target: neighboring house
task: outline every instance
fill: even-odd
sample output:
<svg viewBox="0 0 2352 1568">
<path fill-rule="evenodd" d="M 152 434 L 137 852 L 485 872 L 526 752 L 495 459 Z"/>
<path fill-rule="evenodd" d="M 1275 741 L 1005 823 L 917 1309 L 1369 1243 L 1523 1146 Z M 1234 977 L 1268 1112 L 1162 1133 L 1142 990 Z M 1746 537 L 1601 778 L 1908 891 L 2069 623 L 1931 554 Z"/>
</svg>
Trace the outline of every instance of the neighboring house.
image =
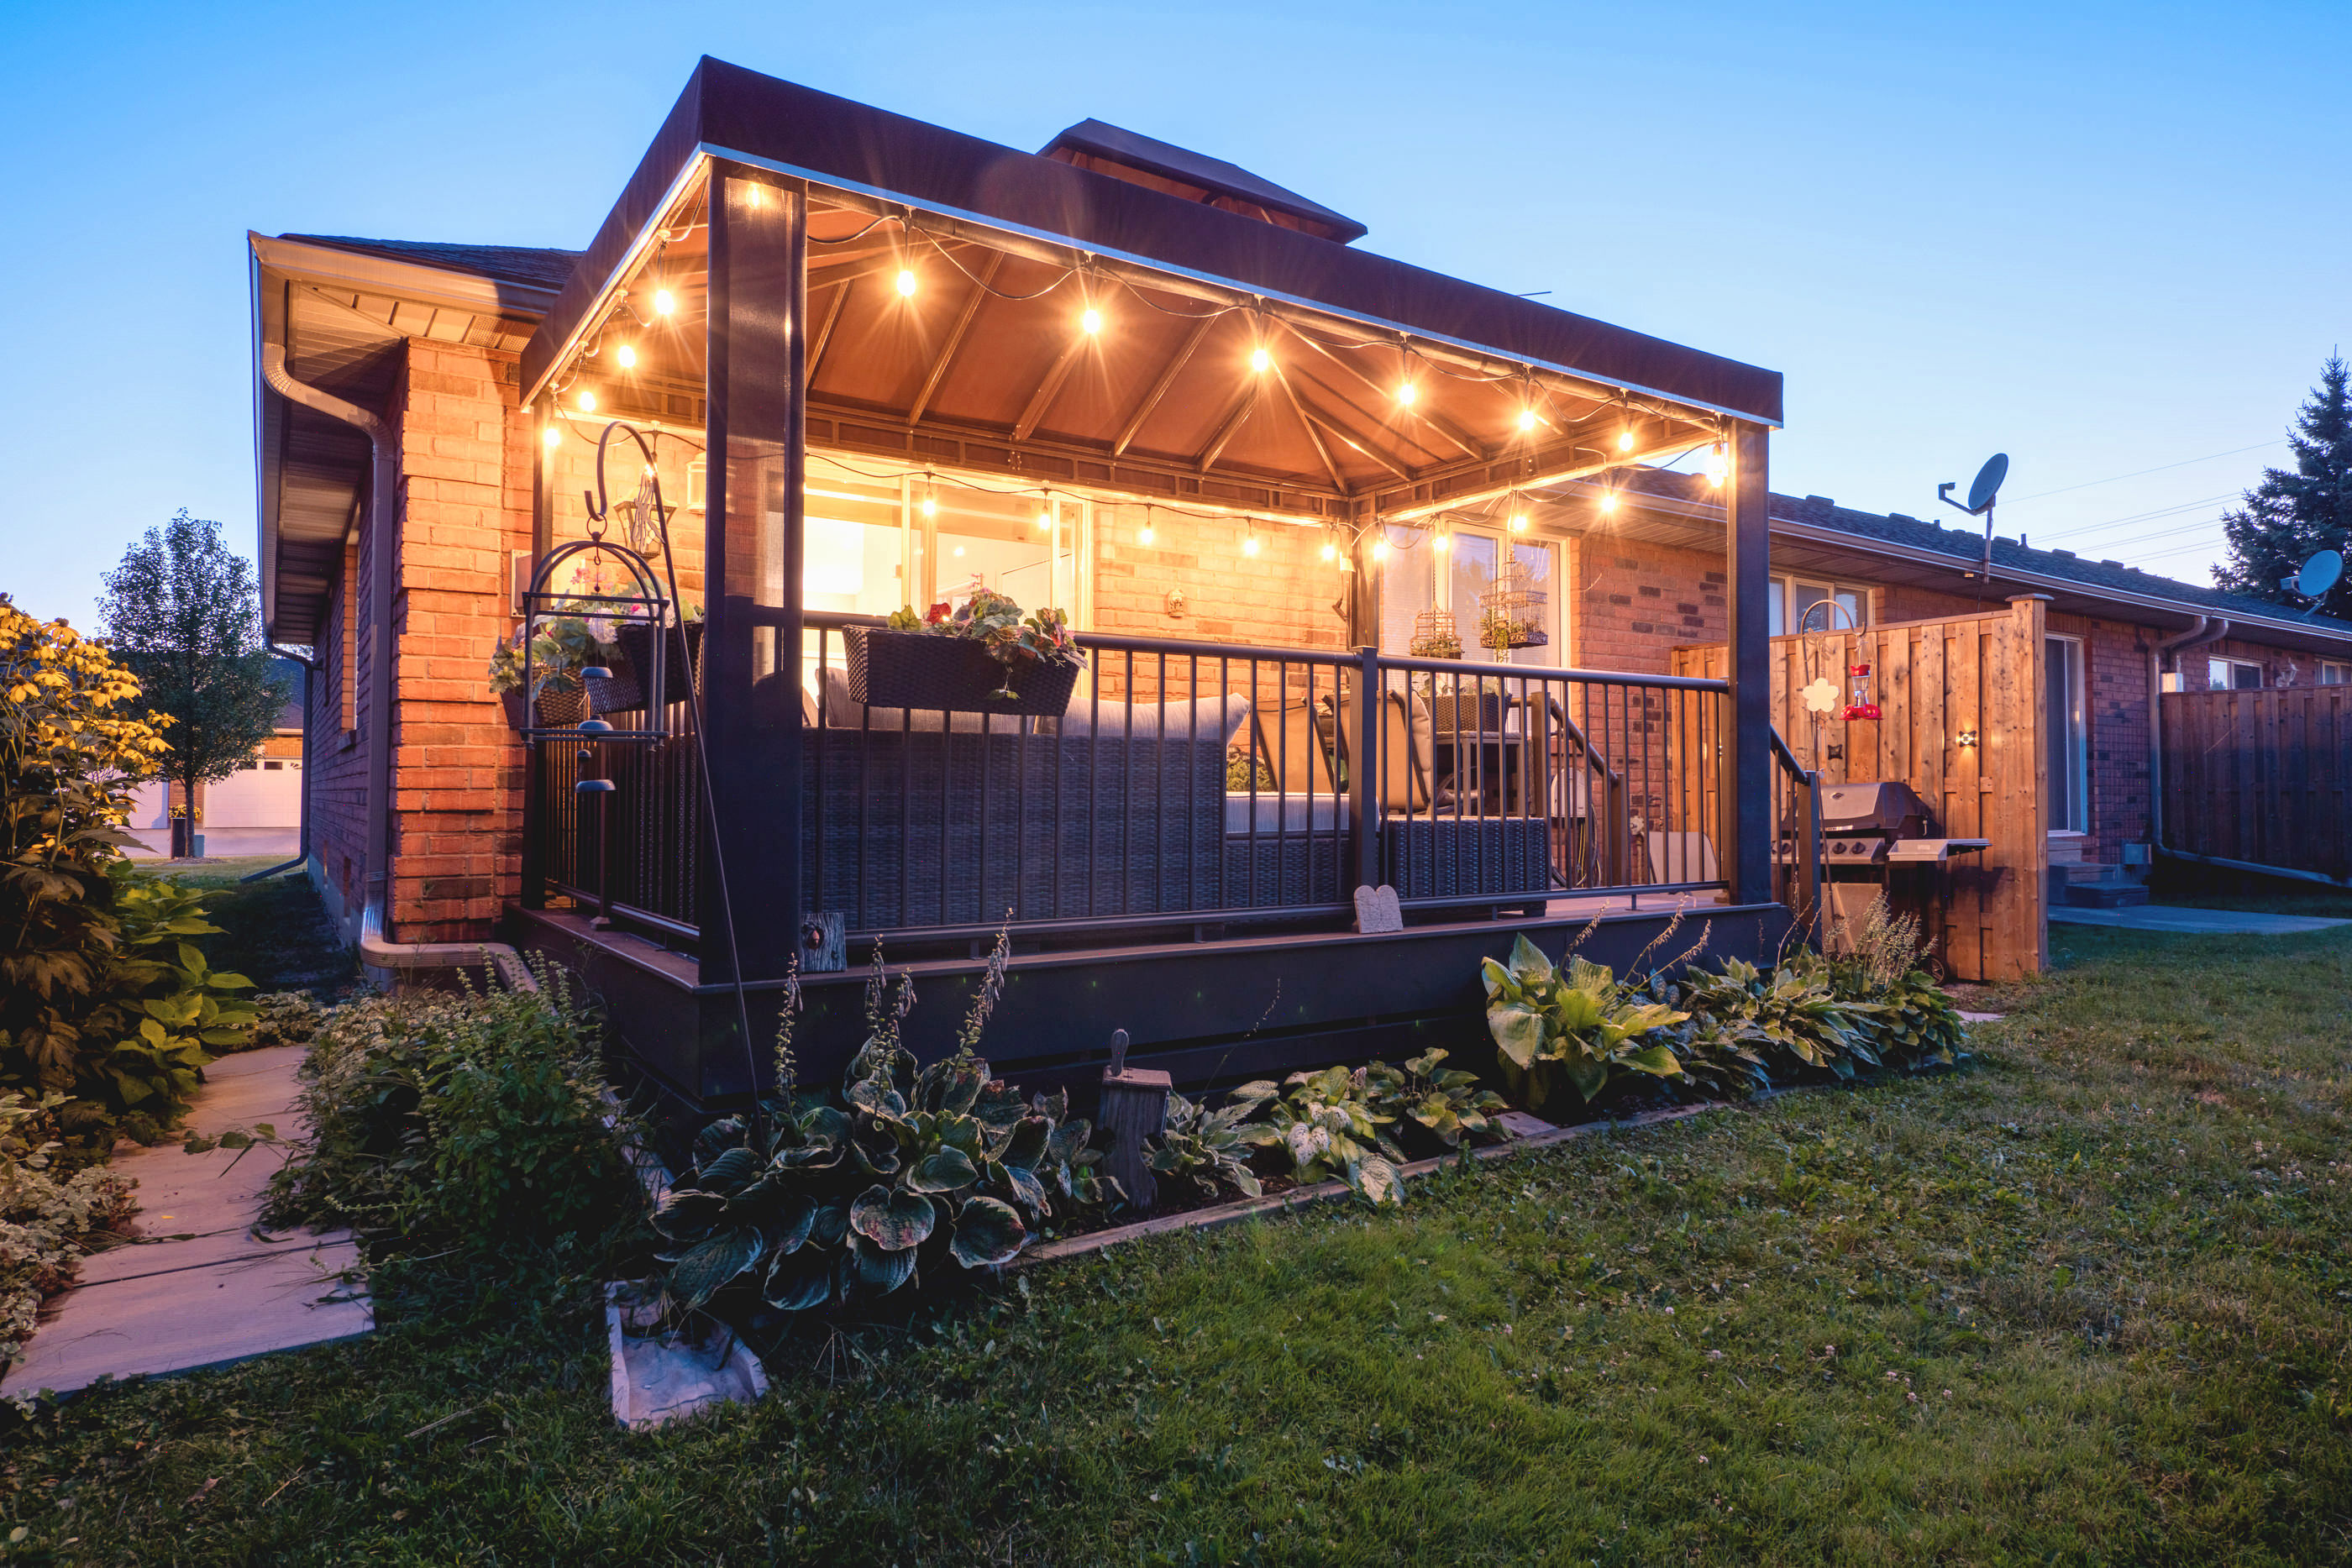
<svg viewBox="0 0 2352 1568">
<path fill-rule="evenodd" d="M 1234 165 L 1089 120 L 1030 155 L 706 59 L 586 252 L 304 235 L 252 236 L 264 614 L 276 643 L 310 647 L 310 873 L 348 936 L 382 959 L 397 945 L 510 939 L 582 966 L 651 1074 L 691 1100 L 743 1089 L 742 1014 L 764 1041 L 789 966 L 803 968 L 803 1061 L 820 1072 L 856 1045 L 861 967 L 824 974 L 825 920 L 944 977 L 969 975 L 1011 909 L 1029 1037 L 997 1057 L 1079 1073 L 1118 1028 L 1179 1074 L 1265 1070 L 1416 1045 L 1475 1000 L 1476 964 L 1523 928 L 1557 948 L 1597 917 L 1584 952 L 1631 963 L 1694 901 L 1717 949 L 1766 956 L 1812 897 L 1780 830 L 1802 817 L 1807 777 L 1769 742 L 1787 640 L 1816 591 L 1870 625 L 1994 612 L 2075 653 L 2031 650 L 2027 700 L 1992 708 L 1936 796 L 1994 842 L 1953 877 L 1938 936 L 1991 974 L 2038 968 L 2048 831 L 2077 832 L 2095 858 L 2145 832 L 2147 653 L 2161 637 L 2229 622 L 2184 667 L 2226 657 L 2312 681 L 2352 652 L 2352 630 L 2006 543 L 1979 597 L 1963 535 L 1768 494 L 1768 434 L 1780 421 L 1780 376 L 1357 249 L 1361 225 Z M 699 739 L 679 703 L 651 748 L 517 737 L 484 678 L 533 563 L 587 534 L 601 437 L 614 419 L 645 434 L 604 476 L 614 500 L 658 477 L 680 599 L 704 613 Z M 1065 714 L 1030 720 L 853 702 L 844 632 L 981 585 L 1069 610 L 1090 662 Z M 1979 757 L 2079 757 L 2081 778 L 1973 800 Z M 2048 669 L 2081 671 L 2080 729 L 2042 736 Z M 1396 886 L 1408 928 L 1354 932 L 1359 886 Z M 1463 658 L 1416 658 L 1450 619 Z M 1517 645 L 1505 666 L 1479 648 L 1482 621 Z M 1718 483 L 1661 469 L 1710 452 Z"/>
<path fill-rule="evenodd" d="M 203 838 L 203 852 L 207 857 L 296 854 L 299 846 L 305 760 L 301 668 L 293 659 L 273 659 L 271 672 L 287 695 L 272 735 L 258 747 L 249 763 L 229 778 L 197 787 L 194 831 Z M 131 831 L 142 847 L 129 852 L 135 857 L 169 855 L 172 845 L 172 818 L 183 805 L 177 788 L 153 780 L 134 790 Z"/>
</svg>

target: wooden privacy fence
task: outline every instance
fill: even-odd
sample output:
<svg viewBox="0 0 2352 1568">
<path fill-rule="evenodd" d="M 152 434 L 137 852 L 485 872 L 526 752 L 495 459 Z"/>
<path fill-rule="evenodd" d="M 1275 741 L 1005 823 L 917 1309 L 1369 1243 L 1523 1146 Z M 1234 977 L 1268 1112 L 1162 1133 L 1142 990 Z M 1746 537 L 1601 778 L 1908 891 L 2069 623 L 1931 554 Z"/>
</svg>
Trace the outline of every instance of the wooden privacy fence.
<svg viewBox="0 0 2352 1568">
<path fill-rule="evenodd" d="M 2344 877 L 2352 876 L 2352 687 L 2317 687 L 2283 690 L 2167 693 L 2159 696 L 2163 777 L 2163 821 L 2166 844 L 2189 852 Z"/>
<path fill-rule="evenodd" d="M 1771 720 L 1802 766 L 1819 771 L 1825 785 L 1866 779 L 1907 782 L 1935 811 L 1939 837 L 1990 839 L 1989 849 L 1952 859 L 1946 893 L 1928 911 L 1928 932 L 1955 978 L 1994 981 L 2038 972 L 2045 967 L 2045 598 L 2025 595 L 1993 612 L 1843 632 L 1774 638 L 1771 650 Z M 1869 691 L 1883 718 L 1848 722 L 1808 711 L 1802 689 L 1822 675 L 1839 685 L 1841 708 L 1849 699 L 1854 664 L 1870 664 Z M 1721 644 L 1676 648 L 1674 674 L 1723 677 L 1727 659 Z M 1897 868 L 1900 878 L 1927 873 Z"/>
</svg>

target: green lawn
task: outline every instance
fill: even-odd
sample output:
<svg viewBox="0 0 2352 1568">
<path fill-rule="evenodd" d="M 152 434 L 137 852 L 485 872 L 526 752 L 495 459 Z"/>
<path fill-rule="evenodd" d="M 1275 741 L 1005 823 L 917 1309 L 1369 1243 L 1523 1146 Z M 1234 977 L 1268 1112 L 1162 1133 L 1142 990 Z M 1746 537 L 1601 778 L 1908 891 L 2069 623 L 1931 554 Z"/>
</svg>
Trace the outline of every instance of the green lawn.
<svg viewBox="0 0 2352 1568">
<path fill-rule="evenodd" d="M 1402 1218 L 1339 1209 L 1029 1271 L 1017 1287 L 940 1308 L 934 1322 L 845 1333 L 812 1349 L 763 1406 L 658 1437 L 626 1437 L 610 1427 L 601 1326 L 510 1281 L 492 1281 L 471 1325 L 420 1309 L 366 1342 L 80 1399 L 9 1436 L 0 1470 L 0 1534 L 21 1557 L 100 1563 L 865 1563 L 2352 1562 L 2352 931 L 2287 939 L 2176 938 L 2068 927 L 2068 967 L 2017 993 L 1969 1071 L 1853 1092 L 1811 1092 L 1511 1159 L 1418 1186 Z"/>
</svg>

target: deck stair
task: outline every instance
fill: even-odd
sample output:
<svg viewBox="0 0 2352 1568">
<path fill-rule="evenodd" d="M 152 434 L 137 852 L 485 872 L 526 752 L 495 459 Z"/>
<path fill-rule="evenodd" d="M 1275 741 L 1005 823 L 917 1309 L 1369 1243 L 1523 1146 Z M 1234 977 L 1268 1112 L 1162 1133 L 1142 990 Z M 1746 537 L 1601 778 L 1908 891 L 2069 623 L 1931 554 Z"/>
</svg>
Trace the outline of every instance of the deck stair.
<svg viewBox="0 0 2352 1568">
<path fill-rule="evenodd" d="M 2072 864 L 2054 864 L 2051 867 L 2053 881 L 2061 884 L 2063 903 L 2076 907 L 2116 908 L 2145 904 L 2150 898 L 2145 883 L 2132 878 L 2127 868 L 2115 864 L 2079 862 Z"/>
</svg>

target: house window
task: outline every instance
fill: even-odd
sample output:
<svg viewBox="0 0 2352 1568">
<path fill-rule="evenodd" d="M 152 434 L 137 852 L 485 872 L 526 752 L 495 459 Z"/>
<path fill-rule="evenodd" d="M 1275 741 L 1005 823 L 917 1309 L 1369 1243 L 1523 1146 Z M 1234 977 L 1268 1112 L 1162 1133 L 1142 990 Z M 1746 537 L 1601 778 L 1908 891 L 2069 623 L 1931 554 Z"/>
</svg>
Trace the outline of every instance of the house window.
<svg viewBox="0 0 2352 1568">
<path fill-rule="evenodd" d="M 1433 609 L 1451 612 L 1465 662 L 1505 662 L 1506 653 L 1480 644 L 1481 596 L 1491 590 L 1506 549 L 1526 572 L 1528 588 L 1545 596 L 1534 620 L 1548 640 L 1543 644 L 1508 651 L 1507 662 L 1524 666 L 1565 664 L 1567 653 L 1560 622 L 1557 546 L 1550 541 L 1511 538 L 1500 530 L 1464 526 L 1449 527 L 1444 549 L 1438 549 L 1434 532 L 1398 526 L 1389 529 L 1390 553 L 1381 570 L 1381 646 L 1385 653 L 1407 655 L 1420 613 Z"/>
<path fill-rule="evenodd" d="M 1768 605 L 1768 634 L 1777 636 L 1798 631 L 1843 630 L 1861 627 L 1868 623 L 1868 590 L 1861 585 L 1793 577 L 1771 577 Z M 1821 604 L 1834 608 L 1815 610 Z"/>
<path fill-rule="evenodd" d="M 2083 643 L 2077 638 L 2050 635 L 2045 642 L 2045 719 L 2048 754 L 2045 825 L 2048 831 L 2090 831 L 2086 706 Z"/>
<path fill-rule="evenodd" d="M 2208 690 L 2260 690 L 2263 685 L 2263 667 L 2261 664 L 2221 658 L 2209 659 Z"/>
<path fill-rule="evenodd" d="M 2324 686 L 2352 685 L 2352 664 L 2322 660 L 2318 667 L 2316 684 Z"/>
</svg>

